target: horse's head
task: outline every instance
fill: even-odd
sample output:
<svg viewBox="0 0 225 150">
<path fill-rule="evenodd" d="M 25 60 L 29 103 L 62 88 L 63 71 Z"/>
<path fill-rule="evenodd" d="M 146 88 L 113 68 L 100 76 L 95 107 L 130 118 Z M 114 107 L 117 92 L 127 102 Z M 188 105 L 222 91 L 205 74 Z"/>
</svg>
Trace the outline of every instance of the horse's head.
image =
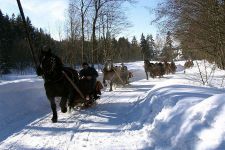
<svg viewBox="0 0 225 150">
<path fill-rule="evenodd" d="M 46 50 L 44 50 L 44 48 L 40 50 L 39 53 L 39 57 L 38 55 L 40 62 L 45 59 L 51 57 L 52 53 L 50 48 Z"/>
<path fill-rule="evenodd" d="M 146 59 L 144 60 L 144 64 L 148 65 L 149 63 L 150 65 L 150 61 Z"/>
<path fill-rule="evenodd" d="M 145 59 L 144 62 L 144 68 L 146 69 L 151 66 L 151 64 L 149 60 Z"/>
<path fill-rule="evenodd" d="M 132 72 L 129 71 L 129 78 L 132 78 L 134 76 Z"/>
<path fill-rule="evenodd" d="M 111 63 L 105 63 L 104 67 L 106 71 L 111 71 L 113 66 Z"/>
<path fill-rule="evenodd" d="M 57 64 L 60 64 L 56 61 L 59 61 L 56 56 L 52 53 L 50 47 L 47 51 L 41 50 L 39 54 L 40 68 L 42 69 L 43 73 L 48 74 L 52 73 L 57 66 Z"/>
</svg>

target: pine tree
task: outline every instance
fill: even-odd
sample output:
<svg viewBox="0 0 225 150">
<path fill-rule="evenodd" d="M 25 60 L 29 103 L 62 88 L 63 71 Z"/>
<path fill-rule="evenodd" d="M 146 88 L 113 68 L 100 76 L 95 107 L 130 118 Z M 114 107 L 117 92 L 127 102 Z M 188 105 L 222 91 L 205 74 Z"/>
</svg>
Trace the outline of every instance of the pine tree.
<svg viewBox="0 0 225 150">
<path fill-rule="evenodd" d="M 151 58 L 148 44 L 146 38 L 145 40 L 145 36 L 143 34 L 142 32 L 140 45 L 142 52 L 144 61 L 146 59 L 150 59 Z"/>
<path fill-rule="evenodd" d="M 138 44 L 135 36 L 134 36 L 131 42 L 131 43 L 133 46 L 137 46 L 137 44 Z"/>
<path fill-rule="evenodd" d="M 136 37 L 134 36 L 131 42 L 131 51 L 132 57 L 131 61 L 140 60 L 142 59 L 141 49 L 140 48 L 137 41 Z"/>
<path fill-rule="evenodd" d="M 0 64 L 1 62 L 0 71 L 3 73 L 9 73 L 9 69 L 17 69 L 21 70 L 25 68 L 26 67 L 30 67 L 31 64 L 33 60 L 30 54 L 29 47 L 28 43 L 26 39 L 26 34 L 24 30 L 24 27 L 21 16 L 18 15 L 16 18 L 14 14 L 12 14 L 11 18 L 7 15 L 4 16 L 0 9 Z M 50 36 L 46 34 L 41 32 L 33 27 L 29 18 L 26 19 L 27 23 L 29 30 L 30 28 L 30 33 L 33 39 L 33 43 L 35 47 L 36 51 L 37 50 L 41 49 L 37 47 L 42 46 L 47 43 L 53 47 L 55 42 L 54 41 Z M 39 34 L 41 38 L 37 38 Z M 35 53 L 38 54 L 38 52 Z"/>
<path fill-rule="evenodd" d="M 151 34 L 146 36 L 148 37 L 146 38 L 149 49 L 148 51 L 149 51 L 150 58 L 151 60 L 154 59 L 155 55 L 154 57 L 155 45 L 154 40 L 152 35 Z"/>
<path fill-rule="evenodd" d="M 165 62 L 166 61 L 173 61 L 174 57 L 174 49 L 172 44 L 173 42 L 171 37 L 171 33 L 169 30 L 167 33 L 166 41 L 163 48 L 162 52 L 162 56 Z"/>
</svg>

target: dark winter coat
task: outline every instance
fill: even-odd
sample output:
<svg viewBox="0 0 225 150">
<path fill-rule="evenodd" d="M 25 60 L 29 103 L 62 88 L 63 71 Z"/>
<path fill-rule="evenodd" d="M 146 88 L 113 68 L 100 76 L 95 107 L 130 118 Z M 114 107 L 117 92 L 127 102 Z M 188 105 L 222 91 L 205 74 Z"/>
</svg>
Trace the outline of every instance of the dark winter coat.
<svg viewBox="0 0 225 150">
<path fill-rule="evenodd" d="M 95 93 L 96 79 L 98 77 L 98 73 L 95 69 L 95 68 L 87 66 L 89 67 L 82 69 L 79 73 L 80 79 L 81 77 L 80 84 L 82 84 L 84 88 L 87 93 L 93 94 L 94 91 Z M 90 76 L 91 76 L 91 79 L 88 79 L 85 77 Z"/>
<path fill-rule="evenodd" d="M 90 76 L 93 77 L 91 78 L 95 80 L 98 76 L 98 72 L 94 69 L 96 68 L 90 67 L 88 66 L 87 68 L 83 69 L 79 72 L 79 74 L 81 78 L 84 77 Z"/>
</svg>

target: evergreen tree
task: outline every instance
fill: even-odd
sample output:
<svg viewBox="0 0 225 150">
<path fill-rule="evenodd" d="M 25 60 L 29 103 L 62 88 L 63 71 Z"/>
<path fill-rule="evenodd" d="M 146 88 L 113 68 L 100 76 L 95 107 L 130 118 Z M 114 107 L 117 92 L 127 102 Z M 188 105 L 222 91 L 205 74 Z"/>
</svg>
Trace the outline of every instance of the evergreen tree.
<svg viewBox="0 0 225 150">
<path fill-rule="evenodd" d="M 149 46 L 147 40 L 146 40 L 144 35 L 143 34 L 142 32 L 140 45 L 142 52 L 144 61 L 146 59 L 151 59 L 150 51 L 149 50 Z"/>
<path fill-rule="evenodd" d="M 130 50 L 130 44 L 128 40 L 129 39 L 127 39 L 123 37 L 121 37 L 120 39 L 119 37 L 118 44 L 118 49 L 117 53 L 118 51 L 117 55 L 118 61 L 125 61 L 129 60 L 131 56 L 129 55 L 131 55 Z"/>
<path fill-rule="evenodd" d="M 152 35 L 151 34 L 146 36 L 148 37 L 146 38 L 149 50 L 147 51 L 149 51 L 149 55 L 151 60 L 154 59 L 155 55 L 154 56 L 155 49 L 155 45 L 154 40 Z"/>
<path fill-rule="evenodd" d="M 11 18 L 7 15 L 4 16 L 0 9 L 0 62 L 1 64 L 0 69 L 1 67 L 0 72 L 7 73 L 9 72 L 9 69 L 17 69 L 21 70 L 27 67 L 30 67 L 33 62 L 29 49 L 29 44 L 28 46 L 27 38 L 21 16 L 16 16 L 12 14 Z M 49 45 L 53 48 L 56 42 L 48 35 L 43 32 L 39 32 L 39 30 L 34 28 L 29 18 L 27 16 L 26 20 L 28 28 L 30 31 L 30 33 L 34 47 L 35 50 L 39 50 L 43 45 Z M 38 52 L 38 51 L 34 52 L 37 56 Z M 42 38 L 37 38 L 40 37 Z"/>
<path fill-rule="evenodd" d="M 132 46 L 137 46 L 138 44 L 136 37 L 134 36 L 131 42 Z"/>
<path fill-rule="evenodd" d="M 131 42 L 131 51 L 132 57 L 131 61 L 140 60 L 142 59 L 142 56 L 140 46 L 139 48 L 138 43 L 136 37 L 134 36 Z"/>
<path fill-rule="evenodd" d="M 173 61 L 174 57 L 175 53 L 174 55 L 174 49 L 172 44 L 173 42 L 171 36 L 171 32 L 169 31 L 167 32 L 166 41 L 162 50 L 162 54 L 163 60 L 168 61 Z"/>
</svg>

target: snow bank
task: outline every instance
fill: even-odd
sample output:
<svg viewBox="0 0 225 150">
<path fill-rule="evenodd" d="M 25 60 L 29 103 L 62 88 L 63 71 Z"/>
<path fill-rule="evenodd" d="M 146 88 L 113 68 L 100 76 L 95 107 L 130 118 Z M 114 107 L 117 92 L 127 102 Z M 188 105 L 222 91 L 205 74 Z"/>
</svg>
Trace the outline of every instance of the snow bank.
<svg viewBox="0 0 225 150">
<path fill-rule="evenodd" d="M 225 94 L 220 94 L 223 92 L 216 89 L 183 85 L 170 85 L 170 86 L 158 88 L 154 88 L 149 94 L 136 108 L 133 112 L 132 115 L 136 113 L 139 117 L 140 125 L 144 128 L 140 128 L 144 133 L 148 133 L 146 139 L 148 141 L 144 147 L 146 149 L 158 149 L 163 150 L 165 149 L 170 150 L 178 149 L 187 150 L 196 149 L 200 150 L 207 149 L 223 149 L 225 144 L 225 120 L 224 116 L 225 110 Z"/>
</svg>

